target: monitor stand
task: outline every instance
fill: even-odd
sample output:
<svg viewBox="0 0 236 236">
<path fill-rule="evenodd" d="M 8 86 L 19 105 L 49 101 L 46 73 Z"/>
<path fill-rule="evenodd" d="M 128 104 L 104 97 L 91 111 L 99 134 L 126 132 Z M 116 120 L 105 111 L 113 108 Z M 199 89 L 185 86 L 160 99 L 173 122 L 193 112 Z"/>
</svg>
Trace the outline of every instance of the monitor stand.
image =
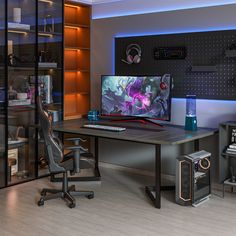
<svg viewBox="0 0 236 236">
<path fill-rule="evenodd" d="M 150 118 L 138 117 L 128 117 L 130 118 L 114 119 L 109 120 L 112 122 L 136 122 L 144 124 L 153 124 L 160 127 L 164 127 L 164 126 L 149 119 Z"/>
</svg>

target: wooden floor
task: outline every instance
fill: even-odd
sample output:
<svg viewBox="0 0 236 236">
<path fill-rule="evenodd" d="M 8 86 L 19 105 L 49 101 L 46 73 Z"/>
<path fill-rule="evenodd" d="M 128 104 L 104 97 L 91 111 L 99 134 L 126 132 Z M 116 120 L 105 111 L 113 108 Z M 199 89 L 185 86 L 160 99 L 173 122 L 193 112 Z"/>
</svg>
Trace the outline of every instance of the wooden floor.
<svg viewBox="0 0 236 236">
<path fill-rule="evenodd" d="M 63 200 L 60 199 L 47 201 L 43 207 L 37 207 L 36 202 L 39 197 L 39 190 L 44 187 L 50 187 L 59 185 L 60 184 L 50 183 L 47 178 L 8 188 L 0 190 L 0 236 L 87 236 L 117 236 L 121 235 L 136 236 L 162 235 L 163 236 L 201 236 L 205 235 L 209 236 L 213 235 L 226 236 L 236 235 L 236 193 L 227 193 L 224 199 L 215 195 L 208 201 L 196 208 L 180 206 L 174 203 L 174 192 L 165 192 L 162 196 L 162 209 L 159 210 L 154 208 L 144 192 L 144 185 L 152 183 L 153 179 L 151 177 L 136 175 L 105 168 L 101 168 L 102 178 L 102 182 L 79 183 L 75 183 L 83 189 L 93 189 L 95 192 L 95 198 L 91 200 L 82 197 L 77 199 L 77 206 L 73 209 L 69 209 Z"/>
</svg>

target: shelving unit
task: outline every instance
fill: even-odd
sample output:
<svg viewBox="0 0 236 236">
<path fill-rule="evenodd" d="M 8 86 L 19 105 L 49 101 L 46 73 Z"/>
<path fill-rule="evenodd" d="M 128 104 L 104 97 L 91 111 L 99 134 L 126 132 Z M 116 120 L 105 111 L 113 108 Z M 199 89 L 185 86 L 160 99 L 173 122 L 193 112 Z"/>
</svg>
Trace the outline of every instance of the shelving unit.
<svg viewBox="0 0 236 236">
<path fill-rule="evenodd" d="M 71 1 L 65 1 L 64 8 L 64 119 L 70 119 L 79 118 L 87 113 L 90 107 L 90 38 L 90 18 L 91 6 Z"/>
<path fill-rule="evenodd" d="M 223 186 L 228 185 L 232 187 L 236 186 L 236 184 L 231 182 L 230 181 L 231 178 L 230 167 L 234 167 L 234 175 L 236 175 L 236 154 L 234 154 L 226 153 L 226 150 L 229 145 L 232 144 L 232 139 L 231 135 L 232 133 L 232 129 L 236 129 L 236 121 L 228 121 L 230 122 L 225 122 L 220 124 L 219 129 L 219 182 L 224 184 L 223 185 Z"/>
<path fill-rule="evenodd" d="M 37 110 L 36 98 L 37 94 L 42 95 L 45 103 L 47 103 L 48 109 L 58 112 L 59 119 L 63 118 L 62 113 L 63 99 L 63 13 L 64 1 L 60 0 L 2 0 L 1 6 L 5 10 L 0 12 L 0 106 L 0 188 L 28 181 L 36 178 L 48 173 L 48 168 L 41 169 L 40 160 L 45 153 L 45 148 L 43 143 L 39 141 L 40 133 L 38 129 Z"/>
</svg>

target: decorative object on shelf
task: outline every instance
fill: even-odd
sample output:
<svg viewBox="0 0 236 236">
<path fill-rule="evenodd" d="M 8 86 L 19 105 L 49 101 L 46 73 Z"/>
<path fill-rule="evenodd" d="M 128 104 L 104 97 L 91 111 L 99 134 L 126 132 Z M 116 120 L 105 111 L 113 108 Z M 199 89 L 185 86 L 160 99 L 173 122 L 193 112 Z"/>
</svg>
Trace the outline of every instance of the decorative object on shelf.
<svg viewBox="0 0 236 236">
<path fill-rule="evenodd" d="M 122 59 L 121 61 L 127 64 L 137 64 L 141 62 L 141 56 L 142 52 L 141 47 L 137 44 L 129 44 L 126 49 L 126 59 Z"/>
<path fill-rule="evenodd" d="M 8 95 L 8 99 L 11 100 L 16 100 L 17 96 L 17 91 L 15 90 L 13 90 L 13 86 L 11 85 L 9 86 Z"/>
<path fill-rule="evenodd" d="M 46 56 L 47 52 L 42 50 L 39 52 L 39 62 L 45 62 L 47 61 L 46 57 L 47 58 Z"/>
<path fill-rule="evenodd" d="M 13 22 L 8 22 L 8 28 L 11 29 L 26 30 L 30 30 L 30 25 L 26 24 L 19 23 Z M 8 32 L 19 33 L 25 34 L 27 32 L 12 30 L 8 30 Z"/>
<path fill-rule="evenodd" d="M 228 154 L 232 155 L 236 155 L 236 143 L 234 143 L 230 144 L 226 149 L 225 152 Z"/>
<path fill-rule="evenodd" d="M 54 18 L 50 15 L 46 15 L 44 19 L 44 32 L 54 32 Z"/>
<path fill-rule="evenodd" d="M 96 110 L 90 110 L 89 112 L 88 110 L 88 115 L 87 116 L 89 121 L 98 121 L 99 119 L 99 112 Z"/>
<path fill-rule="evenodd" d="M 21 23 L 21 8 L 13 8 L 13 22 L 17 23 Z"/>
<path fill-rule="evenodd" d="M 13 40 L 8 40 L 8 55 L 11 54 L 13 54 Z"/>
<path fill-rule="evenodd" d="M 197 125 L 196 108 L 196 95 L 187 95 L 186 98 L 186 109 L 185 126 L 185 130 L 196 131 L 197 129 Z"/>
<path fill-rule="evenodd" d="M 5 88 L 4 87 L 0 87 L 0 103 L 4 102 L 5 100 Z"/>
<path fill-rule="evenodd" d="M 9 54 L 7 60 L 8 58 L 8 66 L 16 66 L 17 64 L 17 58 L 14 54 L 10 53 L 12 54 Z"/>
<path fill-rule="evenodd" d="M 236 128 L 232 128 L 231 138 L 231 142 L 234 143 L 236 143 Z"/>
<path fill-rule="evenodd" d="M 17 93 L 17 99 L 20 100 L 24 100 L 28 98 L 28 94 L 26 93 Z"/>
<path fill-rule="evenodd" d="M 59 121 L 59 111 L 57 110 L 48 110 L 48 114 L 52 117 L 52 121 L 55 122 Z"/>
<path fill-rule="evenodd" d="M 16 172 L 16 175 L 18 179 L 25 179 L 29 177 L 29 171 L 27 170 L 24 170 Z"/>
</svg>

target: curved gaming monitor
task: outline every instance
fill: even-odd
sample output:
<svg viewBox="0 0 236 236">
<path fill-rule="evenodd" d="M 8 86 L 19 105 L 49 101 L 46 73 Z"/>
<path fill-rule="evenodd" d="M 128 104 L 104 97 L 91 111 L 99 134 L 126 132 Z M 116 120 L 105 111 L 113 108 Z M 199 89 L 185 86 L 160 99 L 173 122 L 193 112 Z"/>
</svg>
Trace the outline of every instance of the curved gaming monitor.
<svg viewBox="0 0 236 236">
<path fill-rule="evenodd" d="M 108 116 L 112 116 L 139 117 L 164 120 L 168 121 L 170 120 L 171 106 L 171 76 L 168 74 L 161 76 L 119 76 L 103 75 L 101 78 L 101 115 Z"/>
</svg>

